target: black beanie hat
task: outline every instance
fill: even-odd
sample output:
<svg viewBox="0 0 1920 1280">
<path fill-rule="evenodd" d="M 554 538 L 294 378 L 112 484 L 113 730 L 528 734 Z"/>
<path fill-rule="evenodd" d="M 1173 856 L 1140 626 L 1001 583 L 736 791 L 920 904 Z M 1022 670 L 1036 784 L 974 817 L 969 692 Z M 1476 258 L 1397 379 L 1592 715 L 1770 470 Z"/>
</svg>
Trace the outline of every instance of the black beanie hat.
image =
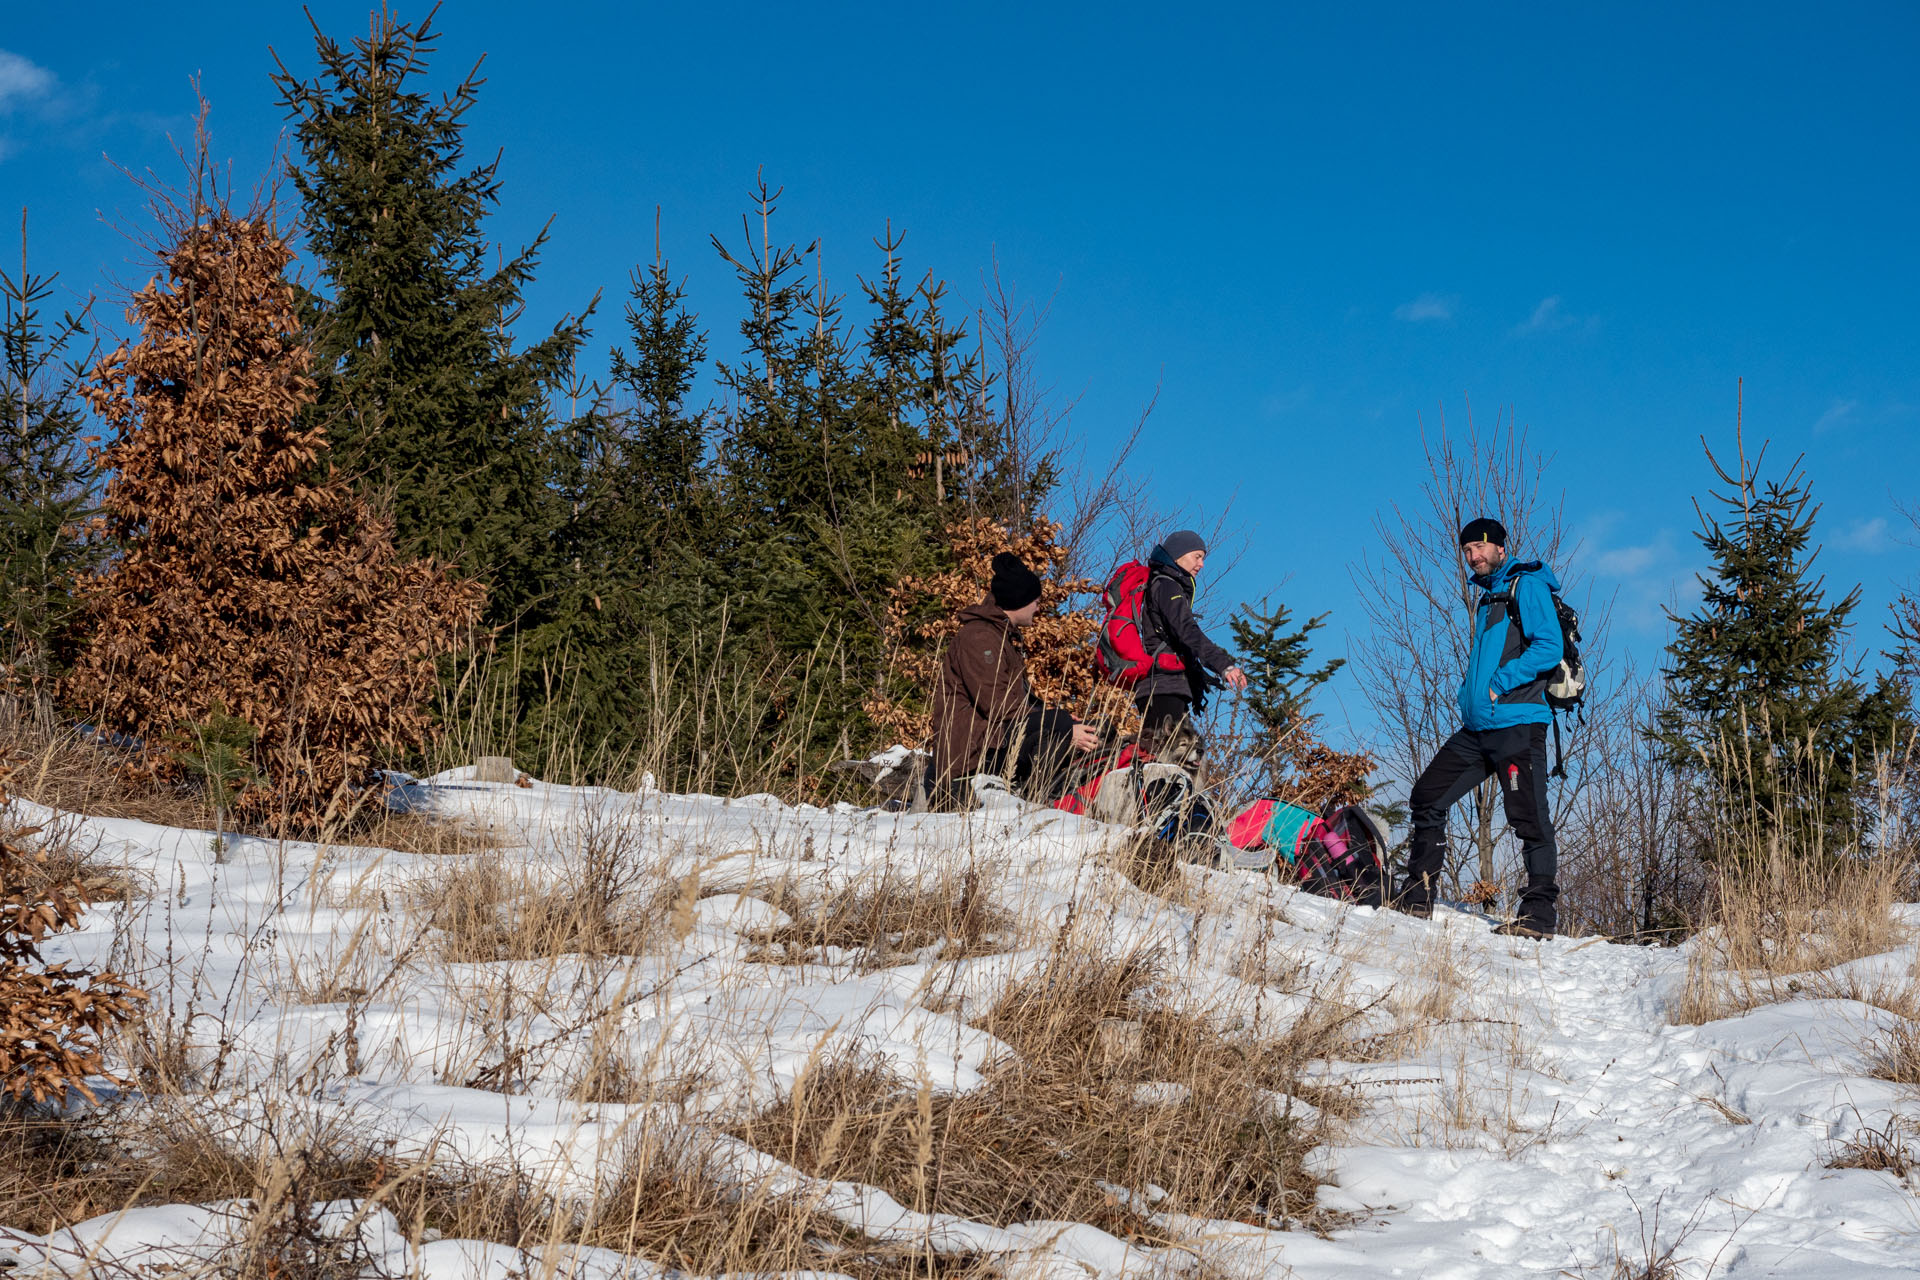
<svg viewBox="0 0 1920 1280">
<path fill-rule="evenodd" d="M 1469 522 L 1461 531 L 1459 537 L 1459 544 L 1464 547 L 1473 542 L 1488 542 L 1498 547 L 1505 548 L 1507 541 L 1507 531 L 1498 521 L 1488 517 L 1480 517 Z"/>
<path fill-rule="evenodd" d="M 993 557 L 990 593 L 995 604 L 1007 611 L 1017 610 L 1037 600 L 1042 592 L 1042 581 L 1014 555 L 1007 552 L 1000 552 Z"/>
</svg>

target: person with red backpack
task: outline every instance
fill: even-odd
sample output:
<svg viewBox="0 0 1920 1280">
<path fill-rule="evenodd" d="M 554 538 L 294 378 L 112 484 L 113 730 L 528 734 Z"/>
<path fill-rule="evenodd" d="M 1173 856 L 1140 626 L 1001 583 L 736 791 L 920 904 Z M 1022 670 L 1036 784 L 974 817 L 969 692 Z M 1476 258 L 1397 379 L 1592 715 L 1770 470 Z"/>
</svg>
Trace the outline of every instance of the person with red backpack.
<svg viewBox="0 0 1920 1280">
<path fill-rule="evenodd" d="M 1155 661 L 1134 686 L 1135 703 L 1143 714 L 1143 733 L 1151 742 L 1166 743 L 1195 710 L 1204 708 L 1207 690 L 1214 684 L 1209 671 L 1233 689 L 1244 689 L 1248 681 L 1229 653 L 1202 631 L 1192 607 L 1197 577 L 1204 567 L 1207 546 L 1199 534 L 1188 529 L 1173 532 L 1154 548 L 1148 560 L 1148 574 L 1140 609 L 1141 639 Z"/>
</svg>

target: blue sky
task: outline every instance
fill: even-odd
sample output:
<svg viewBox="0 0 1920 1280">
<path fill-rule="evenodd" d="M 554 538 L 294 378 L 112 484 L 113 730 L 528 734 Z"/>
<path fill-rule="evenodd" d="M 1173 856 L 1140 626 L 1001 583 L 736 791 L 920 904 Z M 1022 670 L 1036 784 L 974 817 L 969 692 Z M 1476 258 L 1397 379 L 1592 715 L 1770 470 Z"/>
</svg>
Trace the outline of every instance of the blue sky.
<svg viewBox="0 0 1920 1280">
<path fill-rule="evenodd" d="M 1697 437 L 1730 446 L 1737 379 L 1745 378 L 1747 429 L 1782 462 L 1802 452 L 1819 501 L 1829 585 L 1863 584 L 1862 645 L 1878 649 L 1885 604 L 1917 567 L 1899 505 L 1920 498 L 1920 249 L 1911 230 L 1920 182 L 1920 11 L 1910 5 L 1749 6 L 1223 6 L 515 5 L 449 0 L 435 79 L 446 85 L 484 52 L 489 80 L 468 135 L 476 156 L 503 150 L 504 203 L 490 230 L 512 246 L 555 219 L 527 321 L 543 326 L 605 289 L 595 348 L 609 344 L 628 268 L 651 254 L 654 207 L 662 207 L 667 249 L 724 355 L 738 311 L 708 235 L 734 236 L 757 168 L 787 188 L 780 217 L 793 240 L 822 239 L 827 267 L 851 292 L 887 219 L 906 231 L 909 266 L 935 271 L 971 300 L 989 263 L 1053 307 L 1036 354 L 1091 456 L 1102 456 L 1161 385 L 1140 455 L 1166 505 L 1214 516 L 1229 506 L 1247 549 L 1209 593 L 1209 621 L 1269 592 L 1305 613 L 1331 610 L 1330 650 L 1360 621 L 1348 566 L 1374 545 L 1375 510 L 1411 498 L 1421 478 L 1420 425 L 1513 409 L 1543 450 L 1584 548 L 1565 573 L 1615 601 L 1617 645 L 1651 659 L 1663 639 L 1659 610 L 1699 564 L 1691 499 L 1709 480 Z M 244 176 L 265 170 L 279 134 L 268 46 L 303 70 L 312 43 L 298 4 L 211 5 L 162 22 L 147 5 L 98 3 L 13 14 L 0 43 L 0 209 L 30 208 L 34 264 L 85 290 L 145 279 L 136 253 L 98 214 L 135 218 L 138 195 L 102 158 L 173 174 L 167 135 L 185 136 L 196 71 L 213 106 L 214 147 Z M 316 19 L 337 37 L 365 29 L 366 4 L 314 3 Z M 1365 717 L 1351 686 L 1339 686 L 1329 712 Z"/>
</svg>

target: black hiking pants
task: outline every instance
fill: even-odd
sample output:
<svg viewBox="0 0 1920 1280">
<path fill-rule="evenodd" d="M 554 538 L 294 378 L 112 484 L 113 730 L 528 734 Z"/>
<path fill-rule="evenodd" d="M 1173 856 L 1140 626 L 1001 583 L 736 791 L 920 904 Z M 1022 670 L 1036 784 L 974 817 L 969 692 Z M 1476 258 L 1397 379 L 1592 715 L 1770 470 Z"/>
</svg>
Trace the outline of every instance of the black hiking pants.
<svg viewBox="0 0 1920 1280">
<path fill-rule="evenodd" d="M 1507 822 L 1521 842 L 1527 881 L 1520 903 L 1519 919 L 1534 927 L 1549 931 L 1556 926 L 1557 852 L 1548 807 L 1547 724 L 1532 724 L 1485 731 L 1459 730 L 1445 743 L 1414 784 L 1410 801 L 1412 829 L 1406 880 L 1398 899 L 1402 906 L 1431 905 L 1444 859 L 1446 821 L 1449 809 L 1489 776 L 1499 780 Z"/>
<path fill-rule="evenodd" d="M 1014 793 L 1034 802 L 1051 803 L 1067 791 L 1075 754 L 1072 742 L 1074 717 L 1067 711 L 1033 707 L 1022 720 L 1010 727 L 1007 744 L 983 751 L 976 773 L 996 775 L 1005 779 Z M 949 808 L 967 809 L 973 806 L 973 794 L 966 775 L 947 782 Z"/>
<path fill-rule="evenodd" d="M 1173 741 L 1182 723 L 1190 723 L 1192 717 L 1193 701 L 1189 695 L 1173 693 L 1156 693 L 1135 699 L 1142 716 L 1142 738 L 1151 748 Z"/>
</svg>

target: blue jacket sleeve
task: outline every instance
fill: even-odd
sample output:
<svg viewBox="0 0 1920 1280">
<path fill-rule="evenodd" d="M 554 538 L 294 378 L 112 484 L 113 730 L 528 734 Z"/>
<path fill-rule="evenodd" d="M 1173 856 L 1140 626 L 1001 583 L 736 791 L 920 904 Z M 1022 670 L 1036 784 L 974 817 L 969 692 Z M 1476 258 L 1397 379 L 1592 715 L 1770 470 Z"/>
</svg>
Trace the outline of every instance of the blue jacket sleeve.
<svg viewBox="0 0 1920 1280">
<path fill-rule="evenodd" d="M 1549 588 L 1537 575 L 1528 572 L 1512 585 L 1513 609 L 1518 615 L 1521 629 L 1528 640 L 1527 648 L 1515 658 L 1497 669 L 1490 682 L 1490 691 L 1497 697 L 1540 679 L 1554 668 L 1563 657 L 1563 642 L 1557 614 Z"/>
</svg>

